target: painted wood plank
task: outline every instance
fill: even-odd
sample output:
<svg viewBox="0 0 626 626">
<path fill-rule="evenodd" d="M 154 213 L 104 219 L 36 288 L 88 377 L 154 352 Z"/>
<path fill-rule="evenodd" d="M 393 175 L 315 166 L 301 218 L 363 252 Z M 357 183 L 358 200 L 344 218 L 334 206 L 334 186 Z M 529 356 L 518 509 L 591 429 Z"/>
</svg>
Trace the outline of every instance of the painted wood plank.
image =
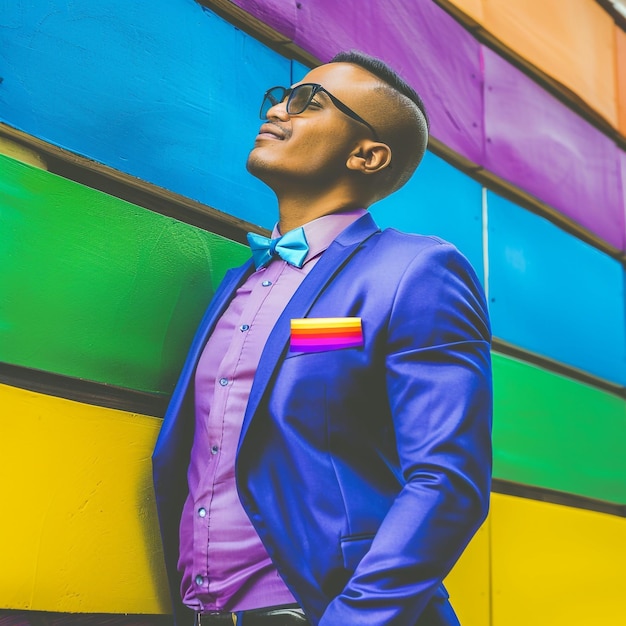
<svg viewBox="0 0 626 626">
<path fill-rule="evenodd" d="M 626 579 L 626 519 L 598 513 L 504 495 L 494 494 L 492 498 L 491 521 L 492 544 L 491 553 L 493 587 L 492 604 L 492 626 L 553 626 L 557 625 L 582 626 L 593 624 L 626 624 L 626 598 L 624 583 Z"/>
<path fill-rule="evenodd" d="M 96 613 L 80 614 L 64 612 L 55 612 L 0 610 L 0 626 L 40 626 L 44 625 L 49 626 L 171 626 L 173 618 L 169 615 L 119 615 Z"/>
<path fill-rule="evenodd" d="M 624 225 L 623 202 L 619 189 L 619 149 L 610 139 L 488 48 L 484 48 L 485 98 L 485 168 L 522 188 L 600 237 L 618 250 L 624 250 Z"/>
<path fill-rule="evenodd" d="M 51 611 L 121 613 L 166 613 L 170 608 L 151 480 L 151 453 L 161 423 L 159 419 L 87 405 L 0 385 L 0 404 L 3 408 L 0 423 L 0 489 L 4 513 L 0 518 L 0 550 L 3 566 L 0 570 L 0 605 L 5 608 Z"/>
<path fill-rule="evenodd" d="M 623 210 L 626 216 L 626 152 L 620 151 L 619 155 L 620 159 L 619 161 L 620 169 L 620 183 L 619 190 L 621 194 Z M 624 56 L 626 57 L 626 44 L 625 43 L 624 52 Z M 626 240 L 626 220 L 625 223 L 625 228 L 624 235 Z M 626 59 L 625 57 L 624 64 L 626 70 Z M 626 98 L 624 107 L 626 111 L 626 109 Z M 625 42 L 626 40 L 626 34 L 625 36 Z M 626 125 L 626 119 L 625 121 L 625 127 Z M 624 81 L 626 84 L 626 79 Z M 626 95 L 626 88 L 625 93 Z"/>
<path fill-rule="evenodd" d="M 521 208 L 493 193 L 488 193 L 489 230 L 489 289 L 491 318 L 495 336 L 517 346 L 564 363 L 620 385 L 626 384 L 626 343 L 624 323 L 624 270 L 619 262 L 560 229 L 548 221 Z"/>
<path fill-rule="evenodd" d="M 193 1 L 160 2 L 150 10 L 143 4 L 118 0 L 103 0 L 97 3 L 69 3 L 59 0 L 43 3 L 8 3 L 3 8 L 0 48 L 4 64 L 0 89 L 0 121 L 57 145 L 249 221 L 270 228 L 274 222 L 275 198 L 266 186 L 246 172 L 245 163 L 260 125 L 258 114 L 263 93 L 268 87 L 289 82 L 290 62 Z"/>
<path fill-rule="evenodd" d="M 451 3 L 475 20 L 500 43 L 540 71 L 545 73 L 574 93 L 602 115 L 609 123 L 616 127 L 617 121 L 615 83 L 616 69 L 613 33 L 614 23 L 612 18 L 596 0 L 507 0 L 451 0 Z"/>
<path fill-rule="evenodd" d="M 617 87 L 618 109 L 619 130 L 622 135 L 626 137 L 626 32 L 615 24 L 614 30 L 616 45 L 615 50 L 617 73 Z"/>
<path fill-rule="evenodd" d="M 5 157 L 0 157 L 0 293 L 0 361 L 143 391 L 170 393 L 196 326 L 216 286 L 228 267 L 238 265 L 249 256 L 249 248 Z"/>
<path fill-rule="evenodd" d="M 493 353 L 494 401 L 494 477 L 523 484 L 545 488 L 619 504 L 626 504 L 626 401 L 617 396 L 497 353 Z"/>
</svg>

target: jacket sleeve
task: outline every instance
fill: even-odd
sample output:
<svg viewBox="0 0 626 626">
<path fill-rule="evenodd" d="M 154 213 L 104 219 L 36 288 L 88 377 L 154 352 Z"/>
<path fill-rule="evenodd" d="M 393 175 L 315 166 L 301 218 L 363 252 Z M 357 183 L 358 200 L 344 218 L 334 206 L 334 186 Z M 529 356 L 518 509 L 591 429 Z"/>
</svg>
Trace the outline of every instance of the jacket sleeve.
<svg viewBox="0 0 626 626">
<path fill-rule="evenodd" d="M 380 526 L 370 547 L 340 595 L 329 604 L 319 626 L 374 625 L 413 626 L 486 516 L 488 509 L 491 469 L 491 425 L 492 403 L 490 352 L 490 332 L 484 296 L 473 270 L 453 246 L 439 242 L 426 249 L 409 264 L 398 286 L 388 324 L 385 361 L 387 389 L 403 486 Z"/>
</svg>

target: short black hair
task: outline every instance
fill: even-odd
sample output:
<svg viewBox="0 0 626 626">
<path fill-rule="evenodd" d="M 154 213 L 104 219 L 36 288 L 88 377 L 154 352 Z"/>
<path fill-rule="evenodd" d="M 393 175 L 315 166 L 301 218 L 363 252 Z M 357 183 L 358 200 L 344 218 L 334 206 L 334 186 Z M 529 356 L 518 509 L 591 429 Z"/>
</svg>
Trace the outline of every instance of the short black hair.
<svg viewBox="0 0 626 626">
<path fill-rule="evenodd" d="M 339 52 L 328 62 L 333 63 L 349 63 L 359 66 L 377 77 L 385 83 L 414 102 L 421 112 L 423 114 L 427 129 L 431 127 L 426 109 L 422 99 L 416 91 L 395 71 L 383 61 L 359 51 L 355 50 Z"/>
</svg>

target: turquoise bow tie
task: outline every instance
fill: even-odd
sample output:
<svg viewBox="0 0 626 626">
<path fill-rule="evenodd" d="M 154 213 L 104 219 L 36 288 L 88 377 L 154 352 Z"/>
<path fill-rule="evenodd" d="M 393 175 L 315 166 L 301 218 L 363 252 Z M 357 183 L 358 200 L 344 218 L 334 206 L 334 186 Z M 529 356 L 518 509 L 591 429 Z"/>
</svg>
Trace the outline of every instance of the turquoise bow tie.
<svg viewBox="0 0 626 626">
<path fill-rule="evenodd" d="M 247 238 L 251 249 L 254 262 L 257 269 L 264 267 L 276 256 L 278 256 L 288 263 L 298 268 L 302 267 L 309 250 L 309 248 L 303 228 L 301 227 L 288 232 L 281 237 L 272 239 L 253 233 L 248 233 Z"/>
</svg>

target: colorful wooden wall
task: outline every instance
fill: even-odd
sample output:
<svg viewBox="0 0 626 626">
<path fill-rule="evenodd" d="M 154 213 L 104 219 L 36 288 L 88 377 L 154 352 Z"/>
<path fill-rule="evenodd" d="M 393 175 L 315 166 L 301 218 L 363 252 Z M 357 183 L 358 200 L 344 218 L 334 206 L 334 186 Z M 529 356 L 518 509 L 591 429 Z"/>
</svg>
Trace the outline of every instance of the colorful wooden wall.
<svg viewBox="0 0 626 626">
<path fill-rule="evenodd" d="M 431 115 L 433 139 L 423 165 L 401 192 L 371 208 L 380 225 L 439 235 L 456 243 L 476 267 L 488 294 L 494 332 L 495 476 L 491 514 L 447 581 L 463 626 L 626 624 L 626 320 L 624 265 L 626 250 L 626 36 L 623 19 L 595 0 L 343 0 L 246 0 L 126 2 L 122 0 L 49 0 L 38 3 L 4 3 L 0 11 L 0 220 L 0 494 L 0 624 L 89 623 L 162 624 L 169 609 L 150 481 L 150 455 L 163 412 L 196 322 L 225 270 L 249 256 L 242 243 L 247 229 L 270 229 L 276 216 L 273 195 L 243 167 L 257 129 L 260 96 L 268 86 L 291 83 L 341 49 L 358 48 L 389 61 L 422 93 Z"/>
</svg>

